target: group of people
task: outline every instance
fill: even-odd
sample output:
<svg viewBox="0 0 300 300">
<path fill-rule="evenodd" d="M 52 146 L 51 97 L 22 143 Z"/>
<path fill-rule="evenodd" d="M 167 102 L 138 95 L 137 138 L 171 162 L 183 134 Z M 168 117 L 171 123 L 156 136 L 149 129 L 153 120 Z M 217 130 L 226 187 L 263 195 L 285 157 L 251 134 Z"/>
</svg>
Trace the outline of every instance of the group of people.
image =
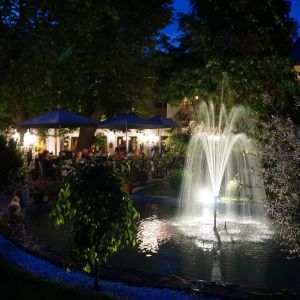
<svg viewBox="0 0 300 300">
<path fill-rule="evenodd" d="M 83 160 L 90 160 L 91 158 L 90 154 L 89 153 L 88 149 L 84 149 L 81 151 L 77 151 L 75 156 L 75 160 L 77 164 L 78 163 L 82 161 Z"/>
<path fill-rule="evenodd" d="M 126 156 L 126 150 L 122 147 L 116 147 L 115 150 L 115 156 L 117 160 L 123 160 Z M 136 147 L 129 153 L 129 155 L 133 155 L 138 156 L 142 153 L 141 152 L 140 148 Z"/>
<path fill-rule="evenodd" d="M 60 164 L 62 163 L 66 165 L 69 165 L 73 163 L 79 163 L 85 160 L 90 160 L 91 157 L 87 149 L 82 151 L 78 151 L 70 157 L 69 155 L 65 155 L 65 153 L 61 153 L 60 157 L 54 158 L 48 150 L 45 150 L 41 153 L 34 159 L 29 160 L 30 155 L 27 154 L 27 158 L 29 169 L 29 174 L 33 180 L 37 180 L 39 177 L 41 175 L 48 179 L 53 179 L 53 180 L 57 179 L 60 175 L 64 175 L 62 171 L 65 167 L 60 168 Z"/>
<path fill-rule="evenodd" d="M 37 164 L 39 160 L 40 161 L 44 176 L 48 178 L 52 178 L 54 179 L 58 177 L 60 175 L 59 160 L 53 160 L 50 155 L 50 152 L 47 150 L 45 150 L 40 154 L 38 159 L 36 159 L 36 169 L 37 169 L 41 166 Z M 74 158 L 74 162 L 78 163 L 84 160 L 88 160 L 92 159 L 87 149 L 82 150 L 84 151 L 77 151 Z M 123 160 L 126 156 L 126 152 L 124 148 L 120 147 L 116 147 L 115 150 L 115 156 L 117 160 Z M 141 154 L 141 152 L 140 148 L 136 147 L 135 147 L 132 152 L 131 154 L 137 156 Z M 156 149 L 153 149 L 154 153 Z"/>
</svg>

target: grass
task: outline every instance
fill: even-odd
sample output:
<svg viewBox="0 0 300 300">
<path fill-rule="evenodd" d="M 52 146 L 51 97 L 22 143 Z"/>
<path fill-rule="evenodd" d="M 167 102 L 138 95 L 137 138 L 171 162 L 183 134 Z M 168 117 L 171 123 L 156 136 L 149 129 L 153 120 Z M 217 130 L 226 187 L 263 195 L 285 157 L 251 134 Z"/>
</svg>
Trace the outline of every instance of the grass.
<svg viewBox="0 0 300 300">
<path fill-rule="evenodd" d="M 41 300 L 63 300 L 67 299 L 78 300 L 76 299 L 85 300 L 115 300 L 120 298 L 105 295 L 101 295 L 88 291 L 82 290 L 68 286 L 63 283 L 40 278 L 35 276 L 28 272 L 18 268 L 11 263 L 0 258 L 0 288 L 3 299 Z"/>
<path fill-rule="evenodd" d="M 174 190 L 170 188 L 169 184 L 167 182 L 163 181 L 161 182 L 155 183 L 147 185 L 142 189 L 137 191 L 135 194 L 140 195 L 146 195 L 165 196 L 169 196 L 174 197 L 178 196 Z"/>
</svg>

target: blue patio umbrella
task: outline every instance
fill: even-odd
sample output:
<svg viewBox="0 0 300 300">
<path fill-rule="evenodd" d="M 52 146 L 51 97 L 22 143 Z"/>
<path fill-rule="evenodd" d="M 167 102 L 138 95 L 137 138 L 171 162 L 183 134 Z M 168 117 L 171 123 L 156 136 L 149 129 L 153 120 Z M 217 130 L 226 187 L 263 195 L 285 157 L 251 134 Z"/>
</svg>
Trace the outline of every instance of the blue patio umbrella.
<svg viewBox="0 0 300 300">
<path fill-rule="evenodd" d="M 17 125 L 22 128 L 66 128 L 87 127 L 96 127 L 98 123 L 86 117 L 73 113 L 61 108 L 56 108 L 56 109 L 20 123 Z"/>
<path fill-rule="evenodd" d="M 121 114 L 114 116 L 113 116 L 104 121 L 103 121 L 98 124 L 98 128 L 103 128 L 113 130 L 122 130 L 126 131 L 126 152 L 128 152 L 128 142 L 127 135 L 128 129 L 152 129 L 159 128 L 158 125 L 154 124 L 153 123 L 149 121 L 139 117 L 132 113 L 123 113 L 125 114 Z"/>
<path fill-rule="evenodd" d="M 157 115 L 147 120 L 154 124 L 161 127 L 158 128 L 175 128 L 177 125 L 175 121 L 170 118 L 166 118 L 160 115 Z"/>
<path fill-rule="evenodd" d="M 157 115 L 147 120 L 154 124 L 160 127 L 157 128 L 159 128 L 175 128 L 177 125 L 175 121 L 170 118 L 167 118 L 160 115 Z M 161 153 L 161 138 L 160 136 L 159 129 L 158 129 L 159 143 L 159 153 Z"/>
<path fill-rule="evenodd" d="M 105 128 L 113 130 L 118 130 L 139 129 L 149 129 L 158 128 L 158 125 L 154 124 L 153 123 L 149 121 L 139 117 L 132 113 L 123 113 L 125 114 L 121 114 L 114 116 L 113 116 L 104 121 L 103 121 L 98 124 L 98 128 Z"/>
<path fill-rule="evenodd" d="M 56 108 L 56 109 L 33 118 L 25 121 L 18 124 L 18 127 L 25 128 L 59 128 L 57 129 L 66 128 L 89 127 L 96 127 L 98 123 L 86 117 L 73 113 L 61 108 Z M 60 129 L 59 131 L 59 138 L 60 136 Z"/>
</svg>

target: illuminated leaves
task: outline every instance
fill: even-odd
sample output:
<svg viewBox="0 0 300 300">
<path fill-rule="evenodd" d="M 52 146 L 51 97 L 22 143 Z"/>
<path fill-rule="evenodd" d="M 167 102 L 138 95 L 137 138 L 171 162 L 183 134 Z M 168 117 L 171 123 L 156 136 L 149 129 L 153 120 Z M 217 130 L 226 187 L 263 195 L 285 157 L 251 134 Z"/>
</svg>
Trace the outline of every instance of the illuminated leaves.
<svg viewBox="0 0 300 300">
<path fill-rule="evenodd" d="M 137 223 L 139 215 L 133 206 L 128 194 L 123 191 L 124 182 L 120 176 L 117 169 L 106 161 L 100 159 L 95 161 L 87 161 L 83 164 L 79 164 L 75 167 L 75 171 L 68 174 L 62 184 L 60 189 L 59 198 L 51 214 L 55 219 L 57 224 L 63 224 L 66 219 L 71 219 L 72 231 L 75 246 L 72 252 L 71 265 L 83 266 L 84 271 L 91 272 L 100 263 L 105 263 L 110 255 L 114 253 L 124 246 L 130 243 L 134 243 Z"/>
</svg>

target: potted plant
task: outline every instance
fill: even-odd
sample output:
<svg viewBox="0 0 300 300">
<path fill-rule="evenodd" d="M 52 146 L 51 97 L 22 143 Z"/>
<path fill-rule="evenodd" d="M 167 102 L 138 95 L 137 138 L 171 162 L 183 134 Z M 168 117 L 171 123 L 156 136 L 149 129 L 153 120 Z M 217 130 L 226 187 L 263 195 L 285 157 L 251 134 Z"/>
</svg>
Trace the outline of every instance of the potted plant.
<svg viewBox="0 0 300 300">
<path fill-rule="evenodd" d="M 132 175 L 131 169 L 131 165 L 128 159 L 124 160 L 126 161 L 122 161 L 116 160 L 114 163 L 119 172 L 123 178 L 124 180 L 124 191 L 128 193 L 128 194 L 132 194 L 134 179 Z"/>
</svg>

